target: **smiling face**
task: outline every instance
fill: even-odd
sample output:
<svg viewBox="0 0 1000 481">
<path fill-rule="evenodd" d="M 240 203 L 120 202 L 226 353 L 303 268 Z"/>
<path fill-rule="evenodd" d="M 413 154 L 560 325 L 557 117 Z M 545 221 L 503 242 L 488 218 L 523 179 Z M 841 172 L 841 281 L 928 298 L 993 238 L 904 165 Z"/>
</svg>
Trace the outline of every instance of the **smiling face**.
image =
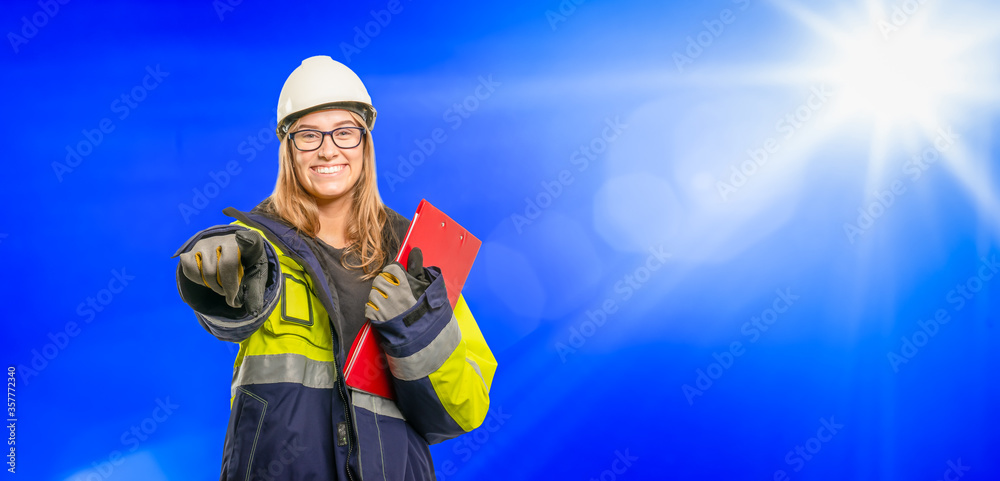
<svg viewBox="0 0 1000 481">
<path fill-rule="evenodd" d="M 325 136 L 319 149 L 307 152 L 300 151 L 293 147 L 293 161 L 299 181 L 304 189 L 316 199 L 318 203 L 341 200 L 348 200 L 360 177 L 363 163 L 364 139 L 357 147 L 346 149 L 336 146 L 329 136 Z M 351 126 L 360 127 L 347 110 L 323 110 L 308 114 L 299 119 L 293 130 L 313 129 L 323 131 L 331 131 L 338 128 Z"/>
</svg>

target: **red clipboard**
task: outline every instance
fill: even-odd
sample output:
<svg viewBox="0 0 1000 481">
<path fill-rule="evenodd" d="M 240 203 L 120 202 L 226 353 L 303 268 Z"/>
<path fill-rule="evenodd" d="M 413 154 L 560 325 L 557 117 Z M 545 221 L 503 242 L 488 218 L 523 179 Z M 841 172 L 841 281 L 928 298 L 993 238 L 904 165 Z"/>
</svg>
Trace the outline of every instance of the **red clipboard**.
<svg viewBox="0 0 1000 481">
<path fill-rule="evenodd" d="M 454 309 L 482 242 L 441 211 L 423 199 L 418 205 L 399 252 L 395 260 L 405 267 L 410 250 L 415 246 L 421 249 L 424 265 L 440 267 L 450 303 Z M 347 385 L 366 392 L 395 400 L 389 368 L 384 354 L 379 346 L 370 321 L 366 321 L 351 347 L 344 371 L 345 381 Z"/>
</svg>

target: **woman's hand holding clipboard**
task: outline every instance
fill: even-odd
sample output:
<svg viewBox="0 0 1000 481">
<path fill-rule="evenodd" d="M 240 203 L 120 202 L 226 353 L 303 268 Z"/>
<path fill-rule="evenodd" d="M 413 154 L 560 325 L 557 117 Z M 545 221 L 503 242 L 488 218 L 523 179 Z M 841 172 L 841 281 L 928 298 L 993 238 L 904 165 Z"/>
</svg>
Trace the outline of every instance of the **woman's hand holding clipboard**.
<svg viewBox="0 0 1000 481">
<path fill-rule="evenodd" d="M 394 284 L 389 277 L 407 276 L 401 266 L 409 268 L 410 252 L 417 248 L 414 257 L 422 256 L 422 260 L 413 259 L 414 268 L 422 273 L 424 265 L 439 267 L 443 277 L 450 305 L 454 308 L 482 242 L 452 219 L 424 199 L 420 202 L 392 267 L 401 272 L 383 272 L 380 276 L 388 275 L 384 289 L 390 289 Z M 351 387 L 386 398 L 395 399 L 387 363 L 372 329 L 370 320 L 362 328 L 352 345 L 345 368 L 345 381 Z M 381 282 L 377 277 L 373 289 Z M 383 297 L 388 300 L 387 293 L 382 292 Z"/>
</svg>

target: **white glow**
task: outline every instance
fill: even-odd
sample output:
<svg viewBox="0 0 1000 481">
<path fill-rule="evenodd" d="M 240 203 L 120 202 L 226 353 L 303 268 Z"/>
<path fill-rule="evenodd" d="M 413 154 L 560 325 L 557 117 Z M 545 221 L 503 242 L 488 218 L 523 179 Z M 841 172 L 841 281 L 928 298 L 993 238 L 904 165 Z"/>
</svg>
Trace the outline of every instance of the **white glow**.
<svg viewBox="0 0 1000 481">
<path fill-rule="evenodd" d="M 75 473 L 66 478 L 65 481 L 80 481 L 99 480 L 103 481 L 130 480 L 140 479 L 144 481 L 167 481 L 167 477 L 160 467 L 155 457 L 151 451 L 144 450 L 133 453 L 122 458 L 119 451 L 117 457 L 109 457 L 96 460 L 88 467 L 84 467 Z"/>
<path fill-rule="evenodd" d="M 683 123 L 665 114 L 686 101 L 682 94 L 666 96 L 633 111 L 628 120 L 633 138 L 652 140 L 620 143 L 608 155 L 608 177 L 595 202 L 595 228 L 616 249 L 639 251 L 639 247 L 669 234 L 649 228 L 647 219 L 633 214 L 635 197 L 645 198 L 659 218 L 680 226 L 674 239 L 691 241 L 669 246 L 682 259 L 724 259 L 753 244 L 763 225 L 777 230 L 784 218 L 774 216 L 775 206 L 793 206 L 811 181 L 827 171 L 867 173 L 857 178 L 860 189 L 845 183 L 844 203 L 864 205 L 871 194 L 898 181 L 930 195 L 953 179 L 965 189 L 995 236 L 1000 237 L 1000 196 L 991 182 L 991 155 L 978 126 L 993 123 L 1000 100 L 1000 63 L 996 59 L 1000 32 L 994 19 L 1000 18 L 1000 2 L 948 3 L 914 2 L 869 0 L 821 5 L 791 0 L 769 0 L 806 34 L 788 37 L 777 53 L 769 51 L 766 63 L 713 67 L 707 63 L 682 74 L 635 75 L 635 87 L 691 85 L 694 92 L 713 92 L 697 98 L 697 105 L 684 111 Z M 769 135 L 779 140 L 780 147 L 770 163 L 739 192 L 738 201 L 724 202 L 713 185 L 728 178 L 731 167 L 746 159 L 746 148 L 759 146 Z M 919 184 L 912 184 L 905 163 L 934 147 L 943 132 L 955 132 L 955 143 L 936 153 L 939 159 Z M 798 113 L 806 105 L 814 115 L 789 137 L 769 127 L 780 117 L 760 112 Z M 748 98 L 760 86 L 763 100 L 782 107 L 756 105 L 731 92 L 748 91 Z M 810 92 L 832 90 L 829 102 L 814 108 Z M 662 133 L 674 129 L 683 133 L 676 139 L 662 141 Z M 904 19 L 893 10 L 904 3 L 911 12 Z M 620 73 L 592 83 L 613 85 Z M 621 187 L 622 178 L 632 183 L 632 191 Z M 703 223 L 710 228 L 707 233 L 695 228 Z M 676 202 L 663 198 L 671 190 Z M 848 207 L 842 219 L 847 220 L 853 208 Z M 658 179 L 666 186 L 648 185 Z"/>
<path fill-rule="evenodd" d="M 936 2 L 883 2 L 879 0 L 866 0 L 863 8 L 843 5 L 835 12 L 815 12 L 788 0 L 771 0 L 771 2 L 817 34 L 817 43 L 803 44 L 809 60 L 792 68 L 773 66 L 763 70 L 787 73 L 780 83 L 824 83 L 836 90 L 836 100 L 830 114 L 829 136 L 838 135 L 834 126 L 860 130 L 870 137 L 866 191 L 883 184 L 898 166 L 900 157 L 908 158 L 932 144 L 942 129 L 964 130 L 979 122 L 977 116 L 990 115 L 1000 99 L 996 45 L 1000 32 L 995 25 L 997 6 L 990 3 L 962 4 L 962 8 Z M 983 179 L 988 178 L 989 159 L 960 138 L 956 146 L 943 154 L 941 165 L 964 185 L 988 218 L 993 219 L 1000 208 L 1000 199 Z M 750 72 L 751 78 L 763 77 L 761 72 Z M 1000 222 L 995 222 L 996 233 L 1000 236 Z"/>
<path fill-rule="evenodd" d="M 877 31 L 841 39 L 838 57 L 829 73 L 829 78 L 841 99 L 840 106 L 848 116 L 859 115 L 890 125 L 915 121 L 932 124 L 939 115 L 939 106 L 953 88 L 961 84 L 962 64 L 952 60 L 954 40 L 927 35 L 914 29 L 887 40 Z"/>
</svg>

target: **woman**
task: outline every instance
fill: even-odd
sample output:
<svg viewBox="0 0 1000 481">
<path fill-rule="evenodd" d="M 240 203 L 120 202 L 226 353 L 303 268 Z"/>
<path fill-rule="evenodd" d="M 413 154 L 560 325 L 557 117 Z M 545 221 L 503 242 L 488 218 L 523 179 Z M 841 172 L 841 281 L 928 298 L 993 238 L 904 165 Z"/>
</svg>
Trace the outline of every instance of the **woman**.
<svg viewBox="0 0 1000 481">
<path fill-rule="evenodd" d="M 279 96 L 277 133 L 280 140 L 278 181 L 272 195 L 248 213 L 225 209 L 235 222 L 201 231 L 179 249 L 178 289 L 183 300 L 193 308 L 202 327 L 223 341 L 240 342 L 232 383 L 231 414 L 224 448 L 221 480 L 271 479 L 416 480 L 435 479 L 428 445 L 474 430 L 483 422 L 489 403 L 488 394 L 496 363 L 462 297 L 452 310 L 439 269 L 423 266 L 418 248 L 411 251 L 406 269 L 393 261 L 409 221 L 383 204 L 378 193 L 371 131 L 377 115 L 363 83 L 350 69 L 326 56 L 309 57 L 290 75 Z M 344 358 L 365 320 L 371 318 L 392 373 L 395 401 L 350 388 L 343 381 Z"/>
</svg>

